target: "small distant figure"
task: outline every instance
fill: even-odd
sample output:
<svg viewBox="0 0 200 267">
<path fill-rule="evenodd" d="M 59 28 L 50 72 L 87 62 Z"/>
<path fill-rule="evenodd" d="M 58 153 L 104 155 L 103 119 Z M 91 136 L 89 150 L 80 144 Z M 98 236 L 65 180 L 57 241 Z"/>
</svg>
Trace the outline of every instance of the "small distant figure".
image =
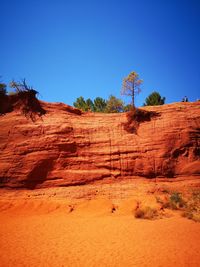
<svg viewBox="0 0 200 267">
<path fill-rule="evenodd" d="M 182 100 L 182 102 L 188 102 L 188 99 L 186 95 Z"/>
</svg>

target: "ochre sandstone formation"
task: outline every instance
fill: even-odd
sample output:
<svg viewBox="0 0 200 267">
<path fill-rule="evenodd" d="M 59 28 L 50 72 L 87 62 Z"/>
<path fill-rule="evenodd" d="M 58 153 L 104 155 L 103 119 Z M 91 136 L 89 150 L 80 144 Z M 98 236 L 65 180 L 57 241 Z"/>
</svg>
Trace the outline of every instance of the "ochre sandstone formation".
<svg viewBox="0 0 200 267">
<path fill-rule="evenodd" d="M 127 121 L 126 113 L 111 114 L 91 113 L 82 113 L 78 110 L 61 103 L 50 103 L 40 102 L 42 108 L 46 111 L 45 115 L 32 117 L 27 117 L 18 109 L 0 116 L 0 186 L 34 188 L 38 187 L 63 186 L 83 184 L 98 180 L 110 178 L 117 179 L 124 179 L 137 176 L 150 177 L 166 177 L 171 178 L 179 176 L 189 176 L 193 175 L 200 176 L 200 102 L 190 103 L 177 103 L 154 107 L 145 107 L 141 109 L 154 112 L 158 115 L 146 121 L 140 123 L 136 133 L 129 133 L 124 126 Z"/>
</svg>

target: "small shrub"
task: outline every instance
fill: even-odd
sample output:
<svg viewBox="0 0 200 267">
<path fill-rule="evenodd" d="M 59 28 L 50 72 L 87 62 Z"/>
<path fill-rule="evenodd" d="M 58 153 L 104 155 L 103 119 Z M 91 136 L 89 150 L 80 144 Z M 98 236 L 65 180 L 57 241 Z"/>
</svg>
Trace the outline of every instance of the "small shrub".
<svg viewBox="0 0 200 267">
<path fill-rule="evenodd" d="M 163 205 L 164 208 L 168 208 L 174 210 L 176 210 L 184 208 L 186 206 L 186 202 L 185 201 L 182 197 L 181 193 L 177 192 L 173 192 L 169 198 L 168 201 L 166 201 Z"/>
<path fill-rule="evenodd" d="M 13 109 L 19 109 L 26 117 L 32 119 L 30 120 L 35 121 L 37 116 L 41 116 L 45 114 L 47 112 L 42 108 L 41 104 L 37 98 L 37 96 L 38 92 L 27 84 L 25 79 L 24 78 L 21 82 L 17 82 L 13 80 L 10 84 L 10 88 L 14 88 L 15 92 L 10 94 L 9 95 L 9 101 Z"/>
<path fill-rule="evenodd" d="M 181 204 L 182 205 L 183 204 L 183 200 L 181 194 L 182 193 L 177 192 L 173 192 L 170 197 L 170 201 L 176 203 L 177 204 Z"/>
<path fill-rule="evenodd" d="M 196 222 L 200 222 L 200 191 L 199 190 L 192 192 L 192 193 L 188 201 L 184 211 L 182 215 L 183 217 L 187 217 L 187 218 L 192 220 Z"/>
<path fill-rule="evenodd" d="M 128 122 L 124 123 L 124 128 L 127 132 L 132 133 L 137 133 L 137 129 L 138 129 L 140 123 L 147 121 L 150 121 L 152 117 L 157 116 L 158 116 L 158 113 L 152 111 L 148 111 L 140 109 L 138 109 L 134 107 L 128 112 L 126 116 L 127 116 L 127 121 Z"/>
<path fill-rule="evenodd" d="M 141 208 L 139 208 L 136 210 L 134 216 L 135 214 L 135 218 L 145 219 L 149 219 L 150 220 L 155 218 L 158 217 L 158 211 L 155 209 L 148 206 Z"/>
</svg>

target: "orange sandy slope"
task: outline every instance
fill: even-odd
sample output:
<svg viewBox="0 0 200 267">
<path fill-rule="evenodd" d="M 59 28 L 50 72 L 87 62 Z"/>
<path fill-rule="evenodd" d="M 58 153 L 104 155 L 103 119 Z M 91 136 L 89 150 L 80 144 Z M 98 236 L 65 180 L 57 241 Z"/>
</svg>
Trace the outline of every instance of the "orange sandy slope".
<svg viewBox="0 0 200 267">
<path fill-rule="evenodd" d="M 112 192 L 119 192 L 110 196 L 106 193 L 106 188 L 100 187 L 105 194 L 93 197 L 89 193 L 92 187 L 84 190 L 85 198 L 79 198 L 78 190 L 80 194 L 82 188 L 71 188 L 71 199 L 65 197 L 68 189 L 58 189 L 26 191 L 9 191 L 3 190 L 0 199 L 0 219 L 1 223 L 0 232 L 0 267 L 16 266 L 82 266 L 86 267 L 95 266 L 140 266 L 169 267 L 173 266 L 198 267 L 200 262 L 200 224 L 182 217 L 176 212 L 169 211 L 167 216 L 160 219 L 152 220 L 135 219 L 130 208 L 134 202 L 133 198 L 138 198 L 142 201 L 150 202 L 153 196 L 146 193 L 156 188 L 152 185 L 145 184 L 134 187 L 135 197 L 124 196 L 114 184 Z M 119 186 L 123 192 L 125 184 Z M 127 192 L 132 190 L 131 183 Z M 96 185 L 92 190 L 98 190 Z M 116 209 L 112 213 L 114 205 Z M 89 197 L 85 196 L 87 191 Z"/>
</svg>

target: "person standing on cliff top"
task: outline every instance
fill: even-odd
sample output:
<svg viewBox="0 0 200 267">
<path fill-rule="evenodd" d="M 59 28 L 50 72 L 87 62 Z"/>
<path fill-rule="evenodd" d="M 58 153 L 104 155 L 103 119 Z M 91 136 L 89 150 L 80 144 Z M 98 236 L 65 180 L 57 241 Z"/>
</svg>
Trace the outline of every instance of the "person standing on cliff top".
<svg viewBox="0 0 200 267">
<path fill-rule="evenodd" d="M 188 99 L 186 95 L 182 100 L 182 102 L 188 102 Z"/>
</svg>

